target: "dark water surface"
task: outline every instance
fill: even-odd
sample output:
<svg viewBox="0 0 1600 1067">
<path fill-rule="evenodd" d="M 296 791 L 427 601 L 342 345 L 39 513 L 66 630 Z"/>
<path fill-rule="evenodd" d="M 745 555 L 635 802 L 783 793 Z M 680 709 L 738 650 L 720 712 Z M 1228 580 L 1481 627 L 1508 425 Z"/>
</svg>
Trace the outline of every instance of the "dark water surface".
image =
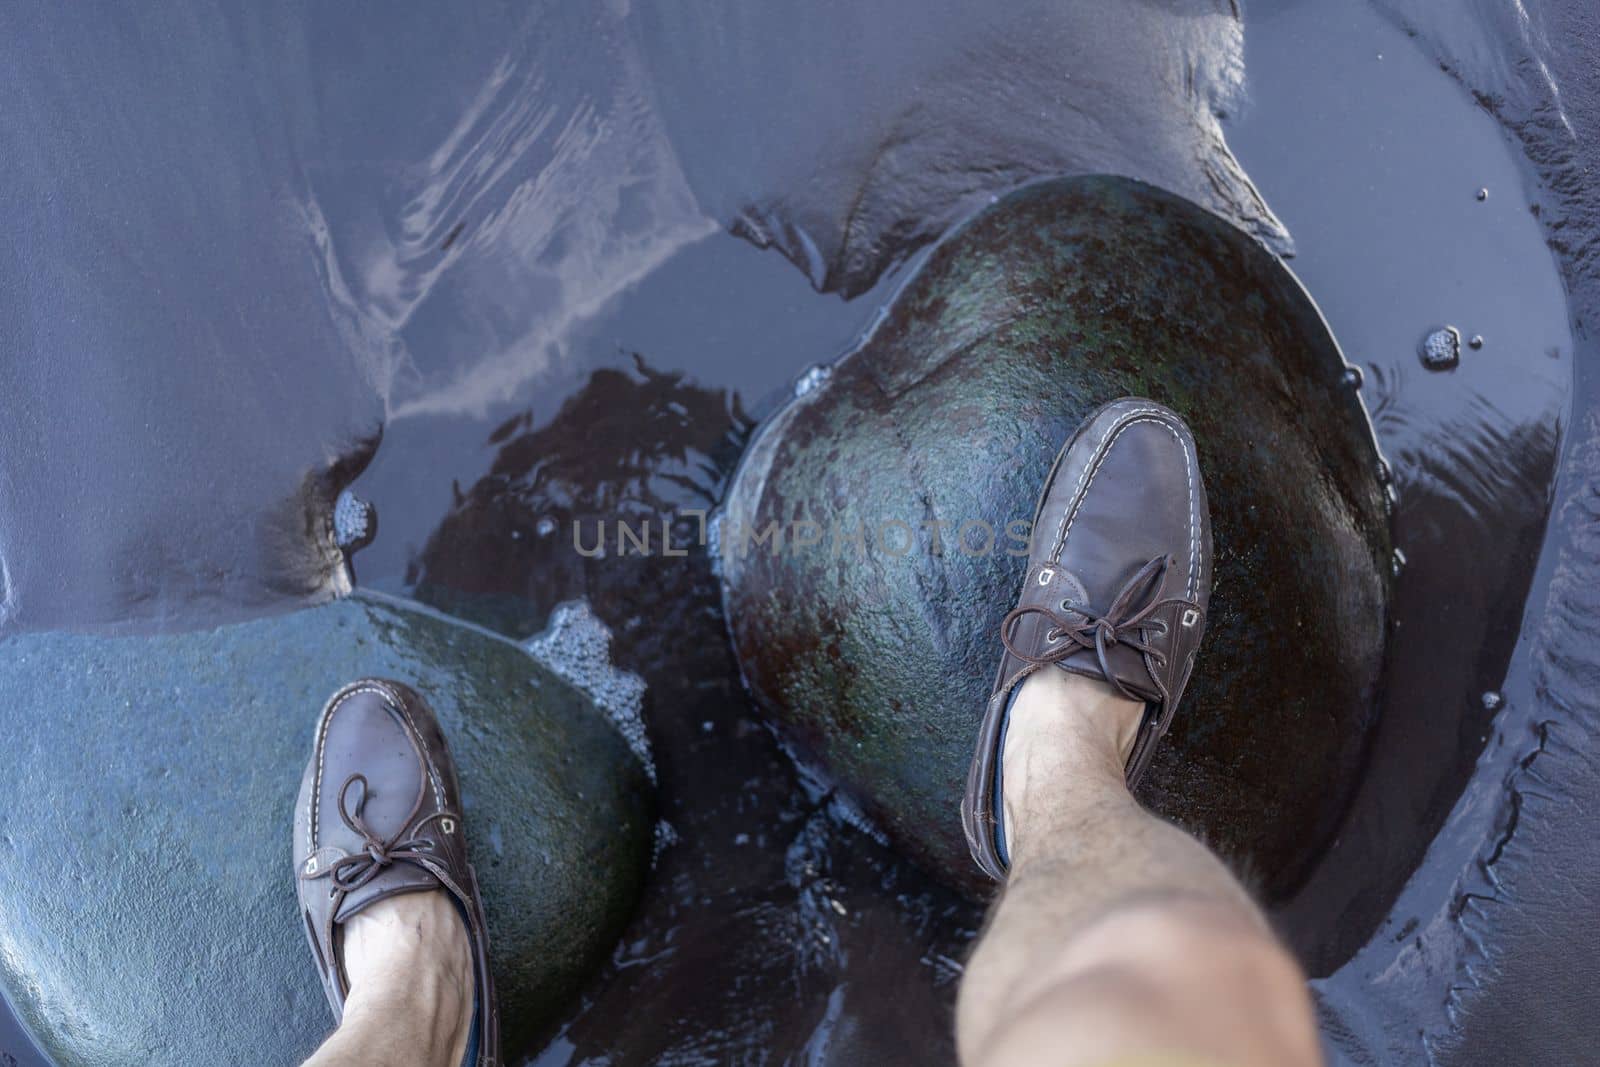
<svg viewBox="0 0 1600 1067">
<path fill-rule="evenodd" d="M 990 197 L 1036 176 L 1105 171 L 1140 177 L 1195 199 L 1287 253 L 1355 365 L 1397 486 L 1396 542 L 1402 549 L 1386 706 L 1428 712 L 1386 716 L 1341 838 L 1280 919 L 1315 974 L 1337 1051 L 1355 1062 L 1575 1062 L 1592 1048 L 1592 851 L 1594 655 L 1595 522 L 1592 320 L 1600 304 L 1592 153 L 1600 141 L 1590 15 L 1578 5 L 1477 2 L 1444 17 L 1411 5 L 1252 4 L 1242 24 L 1228 3 L 745 5 L 542 5 L 353 17 L 328 7 L 87 15 L 64 7 L 0 14 L 0 196 L 14 224 L 0 261 L 0 375 L 6 460 L 0 476 L 0 625 L 192 628 L 337 592 L 337 558 L 306 542 L 335 489 L 319 473 L 381 428 L 383 441 L 355 489 L 378 505 L 381 534 L 356 560 L 361 583 L 412 594 L 520 637 L 541 629 L 554 603 L 582 594 L 617 633 L 613 654 L 644 676 L 670 838 L 633 928 L 535 1063 L 949 1062 L 952 994 L 982 913 L 897 857 L 819 774 L 796 767 L 745 702 L 726 644 L 707 556 L 585 559 L 571 549 L 571 522 L 665 520 L 694 542 L 698 510 L 714 507 L 749 428 L 809 365 L 837 357 L 870 325 L 923 246 Z M 1416 346 L 1444 324 L 1485 340 L 1448 373 L 1424 370 Z M 0 1012 L 0 1054 L 34 1058 Z"/>
<path fill-rule="evenodd" d="M 1395 541 L 1404 558 L 1393 609 L 1386 694 L 1368 770 L 1339 838 L 1306 888 L 1279 918 L 1316 974 L 1328 974 L 1372 934 L 1377 922 L 1399 929 L 1410 916 L 1384 916 L 1473 772 L 1494 715 L 1483 695 L 1501 690 L 1544 529 L 1558 441 L 1572 378 L 1573 338 L 1557 264 L 1529 207 L 1528 181 L 1490 116 L 1462 106 L 1462 91 L 1419 54 L 1414 42 L 1375 11 L 1359 7 L 1337 11 L 1309 3 L 1258 12 L 1247 41 L 1250 103 L 1229 129 L 1230 143 L 1295 237 L 1297 253 L 1290 265 L 1316 298 L 1351 362 L 1365 370 L 1364 397 L 1396 479 Z M 1447 374 L 1425 370 L 1416 351 L 1426 333 L 1450 323 L 1463 333 L 1461 364 Z M 1310 125 L 1316 137 L 1288 136 L 1298 125 Z"/>
<path fill-rule="evenodd" d="M 1600 15 L 1592 5 L 1477 2 L 1453 12 L 1402 0 L 1385 5 L 1390 15 L 1506 129 L 1526 163 L 1525 196 L 1560 264 L 1573 324 L 1575 387 L 1569 404 L 1550 524 L 1505 680 L 1503 710 L 1493 719 L 1475 772 L 1393 910 L 1403 923 L 1391 938 L 1374 938 L 1322 992 L 1343 1046 L 1362 1062 L 1404 1061 L 1421 1047 L 1431 1061 L 1444 1064 L 1588 1062 L 1599 1037 L 1591 963 L 1600 951 L 1592 904 L 1600 895 L 1600 852 L 1594 848 L 1593 816 L 1600 793 L 1594 730 L 1600 719 L 1600 660 L 1595 639 L 1600 565 L 1600 442 L 1594 325 L 1600 312 L 1600 204 L 1594 191 L 1600 169 L 1600 86 L 1593 76 Z"/>
</svg>

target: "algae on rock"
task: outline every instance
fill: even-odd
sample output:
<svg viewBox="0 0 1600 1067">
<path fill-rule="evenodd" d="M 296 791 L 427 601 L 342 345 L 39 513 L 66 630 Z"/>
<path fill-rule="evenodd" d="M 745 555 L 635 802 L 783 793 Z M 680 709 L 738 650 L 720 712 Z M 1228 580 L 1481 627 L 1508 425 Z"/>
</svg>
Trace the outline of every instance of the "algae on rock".
<svg viewBox="0 0 1600 1067">
<path fill-rule="evenodd" d="M 1362 761 L 1382 665 L 1391 556 L 1384 468 L 1345 363 L 1314 305 L 1282 264 L 1245 234 L 1180 198 L 1126 179 L 1091 177 L 1032 185 L 989 207 L 939 246 L 866 341 L 759 428 L 731 485 L 718 528 L 725 608 L 736 653 L 754 697 L 790 736 L 819 758 L 907 851 L 954 882 L 981 889 L 960 829 L 958 806 L 982 708 L 994 677 L 1000 619 L 1014 603 L 1024 568 L 1026 529 L 1048 466 L 1081 419 L 1103 401 L 1143 394 L 1173 407 L 1193 426 L 1214 518 L 1215 578 L 1209 626 L 1189 693 L 1142 789 L 1143 798 L 1243 863 L 1270 899 L 1292 892 L 1334 832 Z"/>
</svg>

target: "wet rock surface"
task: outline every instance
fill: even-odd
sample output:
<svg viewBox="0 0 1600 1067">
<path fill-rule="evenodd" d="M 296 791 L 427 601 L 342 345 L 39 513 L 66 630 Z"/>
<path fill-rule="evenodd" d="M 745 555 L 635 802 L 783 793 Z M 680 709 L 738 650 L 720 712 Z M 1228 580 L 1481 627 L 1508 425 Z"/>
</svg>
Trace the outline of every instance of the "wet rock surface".
<svg viewBox="0 0 1600 1067">
<path fill-rule="evenodd" d="M 1076 179 L 1032 187 L 989 209 L 938 249 L 864 346 L 759 430 L 731 486 L 719 530 L 727 615 L 740 663 L 756 700 L 867 805 L 900 844 L 933 869 L 974 886 L 955 810 L 995 658 L 995 632 L 1025 569 L 1013 523 L 1028 523 L 1054 453 L 1095 405 L 1124 394 L 1147 395 L 1174 407 L 1193 424 L 1215 520 L 1216 576 L 1209 630 L 1187 701 L 1143 788 L 1144 798 L 1239 860 L 1272 901 L 1293 891 L 1335 827 L 1363 756 L 1382 660 L 1391 553 L 1379 461 L 1366 418 L 1344 379 L 1345 364 L 1314 307 L 1279 263 L 1241 232 L 1174 196 L 1122 179 Z"/>
<path fill-rule="evenodd" d="M 460 763 L 474 861 L 484 888 L 509 1054 L 561 1011 L 610 950 L 634 906 L 649 861 L 652 823 L 645 771 L 616 730 L 587 698 L 522 649 L 478 629 L 403 602 L 363 595 L 317 608 L 206 632 L 140 637 L 31 633 L 1 643 L 0 778 L 8 814 L 0 838 L 0 981 L 45 1051 L 60 1063 L 293 1063 L 311 1051 L 332 1024 L 295 912 L 289 820 L 318 710 L 337 685 L 366 673 L 392 677 L 418 688 L 438 712 Z"/>
</svg>

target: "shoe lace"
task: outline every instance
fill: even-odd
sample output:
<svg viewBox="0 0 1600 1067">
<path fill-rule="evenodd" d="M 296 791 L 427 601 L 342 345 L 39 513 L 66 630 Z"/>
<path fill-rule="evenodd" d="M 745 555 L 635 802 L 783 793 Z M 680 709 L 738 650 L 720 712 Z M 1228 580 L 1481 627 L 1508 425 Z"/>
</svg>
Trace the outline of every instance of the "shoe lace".
<svg viewBox="0 0 1600 1067">
<path fill-rule="evenodd" d="M 1146 627 L 1157 626 L 1162 634 L 1166 632 L 1166 622 L 1150 618 L 1158 609 L 1175 601 L 1158 598 L 1172 558 L 1163 555 L 1148 562 L 1123 585 L 1106 611 L 1100 614 L 1087 606 L 1072 605 L 1069 616 L 1058 614 L 1046 606 L 1032 605 L 1019 607 L 1008 613 L 1001 625 L 1002 642 L 1013 656 L 1033 664 L 1055 664 L 1083 649 L 1095 651 L 1102 674 L 1124 697 L 1141 702 L 1144 698 L 1130 690 L 1111 668 L 1107 652 L 1116 643 L 1148 655 L 1157 666 L 1165 667 L 1165 654 L 1146 641 Z M 1062 642 L 1038 655 L 1018 647 L 1011 639 L 1017 622 L 1030 615 L 1043 615 L 1052 625 L 1045 638 L 1048 643 Z"/>
<path fill-rule="evenodd" d="M 359 772 L 350 775 L 341 786 L 338 796 L 338 812 L 345 825 L 362 838 L 362 850 L 342 857 L 313 877 L 330 876 L 335 890 L 348 893 L 359 889 L 396 862 L 408 862 L 426 867 L 429 861 L 438 859 L 433 854 L 436 844 L 433 839 L 418 834 L 422 827 L 437 819 L 460 818 L 452 812 L 442 811 L 431 814 L 420 822 L 413 824 L 422 803 L 421 795 L 402 824 L 402 830 L 394 838 L 384 838 L 373 831 L 363 818 L 363 809 L 371 791 L 367 777 Z"/>
</svg>

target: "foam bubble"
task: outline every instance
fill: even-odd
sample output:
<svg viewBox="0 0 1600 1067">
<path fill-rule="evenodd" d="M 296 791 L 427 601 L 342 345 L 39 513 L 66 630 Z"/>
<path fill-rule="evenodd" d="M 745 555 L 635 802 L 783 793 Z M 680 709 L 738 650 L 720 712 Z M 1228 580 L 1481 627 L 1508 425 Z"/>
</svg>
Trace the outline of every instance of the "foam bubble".
<svg viewBox="0 0 1600 1067">
<path fill-rule="evenodd" d="M 681 839 L 674 827 L 664 819 L 657 821 L 655 829 L 652 856 L 652 865 L 656 864 L 665 850 L 678 843 Z"/>
<path fill-rule="evenodd" d="M 339 493 L 334 506 L 333 525 L 336 543 L 340 548 L 350 552 L 369 544 L 375 533 L 376 510 L 370 503 L 356 496 L 348 487 Z"/>
<path fill-rule="evenodd" d="M 642 713 L 646 684 L 637 674 L 615 668 L 610 659 L 611 630 L 591 611 L 587 601 L 580 599 L 562 603 L 555 608 L 545 631 L 527 640 L 523 647 L 554 673 L 586 694 L 607 714 L 643 765 L 651 782 L 656 783 L 656 770 Z"/>
<path fill-rule="evenodd" d="M 831 368 L 825 365 L 818 364 L 810 367 L 796 380 L 793 390 L 793 395 L 797 398 L 803 397 L 814 391 L 827 381 L 831 374 Z"/>
</svg>

